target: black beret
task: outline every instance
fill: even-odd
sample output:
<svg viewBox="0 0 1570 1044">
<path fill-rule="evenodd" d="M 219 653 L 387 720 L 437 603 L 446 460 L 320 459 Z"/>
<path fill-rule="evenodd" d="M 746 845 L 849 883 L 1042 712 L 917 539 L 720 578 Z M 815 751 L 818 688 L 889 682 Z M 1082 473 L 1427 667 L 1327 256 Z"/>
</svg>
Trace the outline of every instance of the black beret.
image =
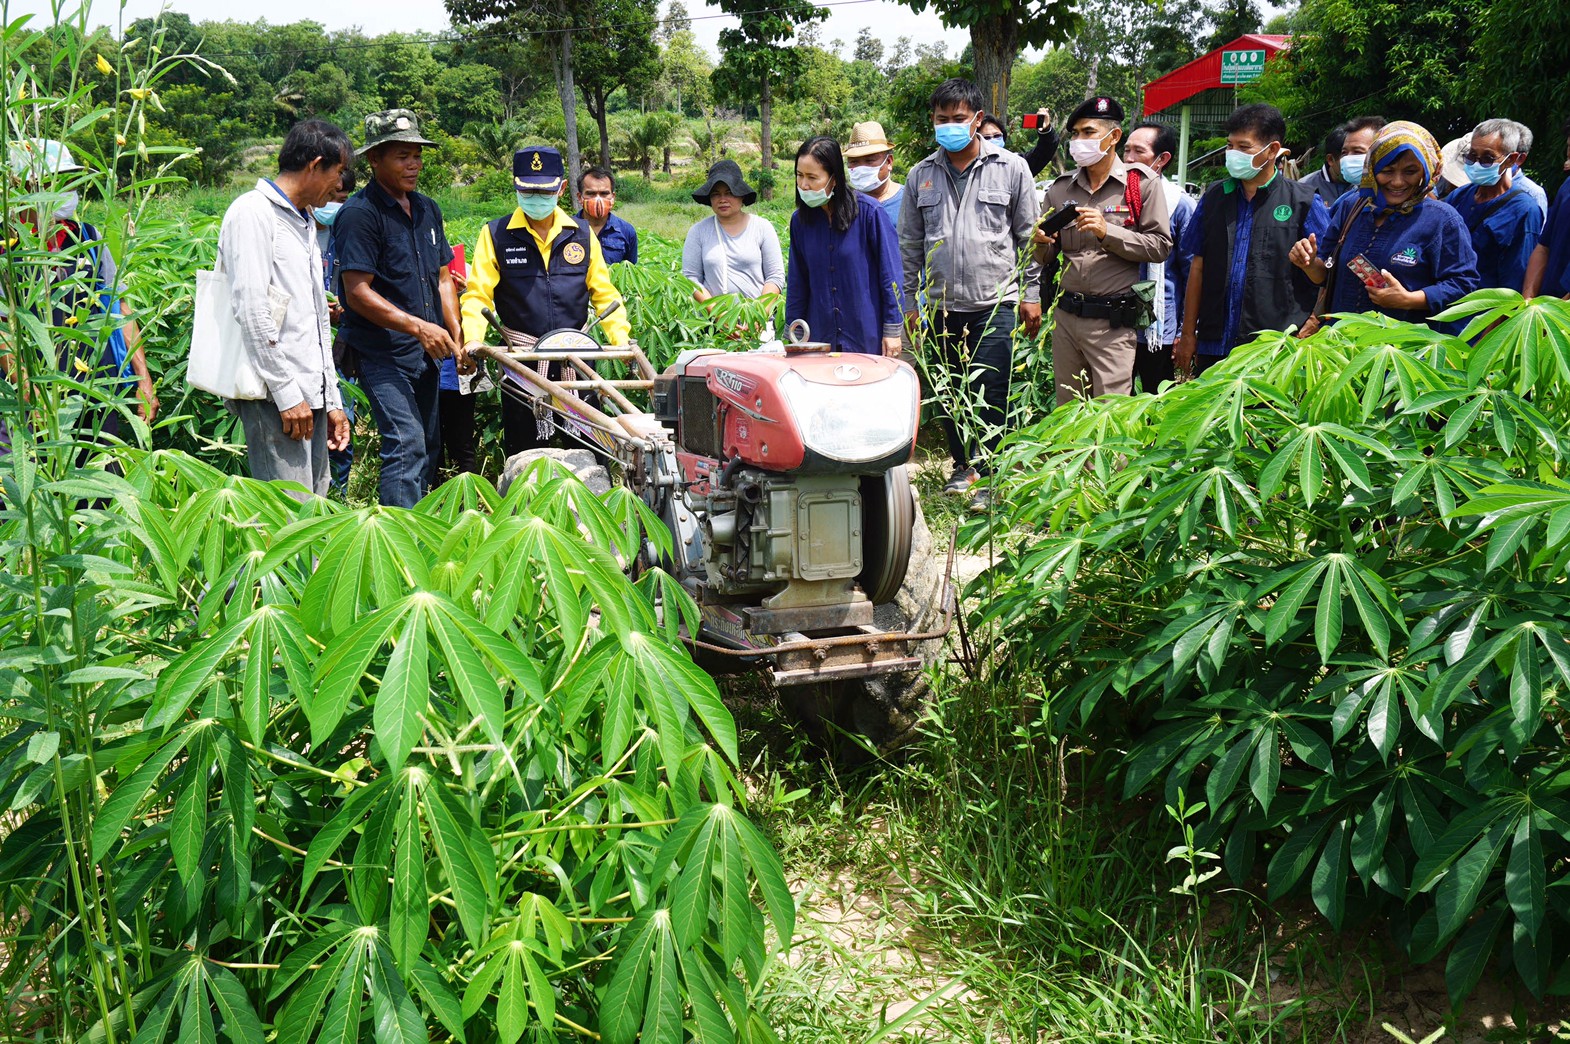
<svg viewBox="0 0 1570 1044">
<path fill-rule="evenodd" d="M 1071 130 L 1077 121 L 1088 118 L 1093 119 L 1107 120 L 1121 125 L 1124 120 L 1124 110 L 1116 99 L 1103 96 L 1086 99 L 1073 111 L 1064 125 L 1066 130 Z"/>
</svg>

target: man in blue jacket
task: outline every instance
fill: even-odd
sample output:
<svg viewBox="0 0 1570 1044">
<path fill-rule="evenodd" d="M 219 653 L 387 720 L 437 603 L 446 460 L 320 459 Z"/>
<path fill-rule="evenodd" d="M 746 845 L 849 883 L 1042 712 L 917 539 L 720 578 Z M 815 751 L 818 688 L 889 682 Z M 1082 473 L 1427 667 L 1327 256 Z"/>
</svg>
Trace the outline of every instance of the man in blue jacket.
<svg viewBox="0 0 1570 1044">
<path fill-rule="evenodd" d="M 1475 251 L 1481 288 L 1523 289 L 1527 266 L 1543 229 L 1543 215 L 1516 172 L 1523 152 L 1519 123 L 1504 119 L 1490 119 L 1476 125 L 1462 159 L 1469 184 L 1455 189 L 1445 200 L 1458 211 L 1467 228 Z"/>
</svg>

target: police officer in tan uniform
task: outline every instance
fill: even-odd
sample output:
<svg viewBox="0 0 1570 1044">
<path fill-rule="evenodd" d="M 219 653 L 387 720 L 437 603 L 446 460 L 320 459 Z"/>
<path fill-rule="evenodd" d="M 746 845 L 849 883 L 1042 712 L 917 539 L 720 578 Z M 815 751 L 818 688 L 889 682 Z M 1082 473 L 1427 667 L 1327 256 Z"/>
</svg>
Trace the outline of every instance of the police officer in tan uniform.
<svg viewBox="0 0 1570 1044">
<path fill-rule="evenodd" d="M 1068 147 L 1077 169 L 1057 178 L 1047 189 L 1043 213 L 1049 215 L 1066 207 L 1078 213 L 1073 223 L 1053 237 L 1036 232 L 1036 257 L 1045 263 L 1058 256 L 1062 291 L 1054 315 L 1053 356 L 1057 404 L 1085 395 L 1130 394 L 1137 345 L 1136 332 L 1144 306 L 1132 289 L 1140 277 L 1140 264 L 1165 262 L 1172 248 L 1167 199 L 1154 171 L 1142 164 L 1125 164 L 1117 155 L 1124 113 L 1117 100 L 1097 96 L 1082 103 L 1067 120 Z"/>
</svg>

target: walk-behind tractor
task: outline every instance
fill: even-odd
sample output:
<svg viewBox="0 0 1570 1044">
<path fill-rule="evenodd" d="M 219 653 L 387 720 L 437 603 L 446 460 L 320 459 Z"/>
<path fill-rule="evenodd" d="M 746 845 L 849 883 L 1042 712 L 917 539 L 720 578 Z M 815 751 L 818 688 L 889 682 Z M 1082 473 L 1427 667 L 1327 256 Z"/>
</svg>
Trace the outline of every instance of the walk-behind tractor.
<svg viewBox="0 0 1570 1044">
<path fill-rule="evenodd" d="M 924 695 L 921 670 L 953 622 L 952 549 L 945 563 L 936 556 L 907 475 L 919 421 L 920 385 L 913 367 L 898 359 L 833 352 L 797 323 L 784 350 L 686 350 L 660 375 L 637 347 L 601 349 L 584 330 L 554 330 L 530 344 L 517 340 L 483 352 L 508 374 L 500 386 L 566 435 L 611 462 L 611 474 L 638 494 L 668 526 L 676 553 L 667 559 L 650 543 L 641 560 L 663 567 L 681 582 L 702 609 L 701 633 L 684 636 L 699 661 L 717 674 L 764 668 L 783 699 L 821 736 L 828 724 L 853 731 L 884 747 L 898 744 L 913 726 Z M 613 360 L 627 364 L 629 379 L 608 379 L 593 364 Z M 641 408 L 628 395 L 645 392 L 653 409 Z"/>
</svg>

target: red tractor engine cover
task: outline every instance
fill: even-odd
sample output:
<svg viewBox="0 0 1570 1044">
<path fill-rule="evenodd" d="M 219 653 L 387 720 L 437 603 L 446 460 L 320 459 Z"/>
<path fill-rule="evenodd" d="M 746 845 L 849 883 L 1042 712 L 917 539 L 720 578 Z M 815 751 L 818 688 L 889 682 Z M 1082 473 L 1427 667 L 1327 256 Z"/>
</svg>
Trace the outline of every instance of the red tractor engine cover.
<svg viewBox="0 0 1570 1044">
<path fill-rule="evenodd" d="M 797 471 L 879 473 L 908 460 L 915 446 L 921 394 L 913 367 L 897 359 L 857 353 L 809 353 L 745 352 L 707 354 L 688 361 L 683 372 L 687 379 L 702 377 L 715 400 L 719 442 L 725 459 L 739 456 L 743 464 L 775 472 Z"/>
</svg>

